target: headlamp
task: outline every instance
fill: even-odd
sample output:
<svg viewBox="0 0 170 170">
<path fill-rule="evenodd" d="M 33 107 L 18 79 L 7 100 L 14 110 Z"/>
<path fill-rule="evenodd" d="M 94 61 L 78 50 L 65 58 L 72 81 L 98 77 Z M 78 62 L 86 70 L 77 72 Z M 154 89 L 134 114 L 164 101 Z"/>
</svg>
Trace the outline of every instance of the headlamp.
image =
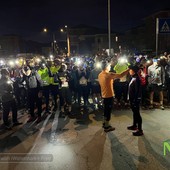
<svg viewBox="0 0 170 170">
<path fill-rule="evenodd" d="M 10 60 L 12 61 L 9 61 L 9 65 L 12 66 L 14 66 L 15 62 L 14 64 L 14 61 Z"/>
<path fill-rule="evenodd" d="M 150 64 L 152 62 L 149 60 L 147 60 L 147 63 Z"/>
<path fill-rule="evenodd" d="M 6 63 L 2 60 L 0 60 L 0 65 L 4 65 Z"/>
<path fill-rule="evenodd" d="M 40 58 L 36 58 L 36 62 L 38 63 L 42 61 L 41 60 Z"/>
<path fill-rule="evenodd" d="M 11 84 L 11 81 L 9 80 L 8 79 L 7 84 Z"/>
<path fill-rule="evenodd" d="M 82 63 L 83 62 L 79 59 L 77 59 L 76 64 L 78 66 L 80 66 Z"/>
<path fill-rule="evenodd" d="M 119 63 L 123 64 L 128 62 L 127 59 L 128 58 L 122 57 L 118 59 Z"/>
<path fill-rule="evenodd" d="M 102 64 L 99 62 L 96 63 L 96 68 L 101 68 Z"/>
</svg>

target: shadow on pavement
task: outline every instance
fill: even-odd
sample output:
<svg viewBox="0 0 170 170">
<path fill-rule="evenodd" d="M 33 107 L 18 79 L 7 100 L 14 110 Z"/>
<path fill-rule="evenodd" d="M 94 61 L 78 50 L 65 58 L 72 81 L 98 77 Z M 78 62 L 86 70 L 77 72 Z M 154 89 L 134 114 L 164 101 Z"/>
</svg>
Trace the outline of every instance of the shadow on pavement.
<svg viewBox="0 0 170 170">
<path fill-rule="evenodd" d="M 152 142 L 152 145 L 149 141 L 144 135 L 143 137 L 138 139 L 138 145 L 139 151 L 141 155 L 145 153 L 146 154 L 147 152 L 147 155 L 144 156 L 151 156 L 156 160 L 151 163 L 154 164 L 156 166 L 157 164 L 157 168 L 160 169 L 164 168 L 169 169 L 170 167 L 170 162 L 167 160 L 170 160 L 170 154 L 167 154 L 166 158 L 163 154 L 163 143 L 163 142 L 159 144 L 158 144 L 154 142 Z M 142 170 L 142 165 L 139 164 L 138 168 L 140 169 L 141 168 Z M 146 162 L 144 160 L 140 160 L 139 158 L 139 162 L 144 162 L 142 161 Z M 164 166 L 159 168 L 158 166 L 161 166 L 159 165 Z M 162 152 L 159 153 L 159 151 L 162 151 Z M 153 149 L 155 148 L 156 150 Z M 151 159 L 150 157 L 149 159 Z"/>
<path fill-rule="evenodd" d="M 42 137 L 46 138 L 49 142 L 54 143 L 58 134 L 61 134 L 69 130 L 70 129 L 65 128 L 65 127 L 70 121 L 69 117 L 67 115 L 65 118 L 61 118 L 57 117 L 59 116 L 59 111 L 56 111 L 55 113 L 54 111 L 50 118 L 50 122 L 52 123 L 51 126 L 51 128 L 46 131 L 45 130 L 42 134 Z"/>
<path fill-rule="evenodd" d="M 18 128 L 11 130 L 11 133 L 2 139 L 1 138 L 0 147 L 0 152 L 4 152 L 9 150 L 18 145 L 22 143 L 28 138 L 30 134 L 33 135 L 39 131 L 39 129 L 32 127 L 34 128 L 28 128 L 25 126 L 20 127 L 22 128 Z M 34 142 L 33 140 L 32 142 Z M 26 150 L 25 152 L 27 152 Z"/>
<path fill-rule="evenodd" d="M 86 144 L 84 146 L 80 151 L 80 155 L 86 159 L 87 169 L 96 169 L 96 170 L 100 169 L 100 168 L 103 158 L 104 147 L 106 138 L 106 134 L 101 130 L 100 130 L 95 133 L 93 138 Z"/>
<path fill-rule="evenodd" d="M 73 124 L 78 125 L 80 125 L 74 129 L 79 131 L 87 128 L 88 128 L 89 124 L 93 123 L 93 121 L 91 118 L 90 120 L 90 115 L 94 115 L 93 118 L 93 119 L 97 121 L 102 121 L 103 119 L 103 111 L 99 109 L 97 110 L 93 110 L 93 108 L 91 107 L 89 107 L 86 109 L 81 110 L 81 107 L 77 113 L 78 113 L 76 117 L 76 122 Z"/>
<path fill-rule="evenodd" d="M 113 169 L 118 170 L 135 170 L 137 169 L 135 164 L 131 155 L 124 145 L 121 143 L 120 142 L 117 138 L 113 133 L 108 133 L 108 136 L 110 140 L 111 144 L 112 159 L 112 163 Z"/>
</svg>

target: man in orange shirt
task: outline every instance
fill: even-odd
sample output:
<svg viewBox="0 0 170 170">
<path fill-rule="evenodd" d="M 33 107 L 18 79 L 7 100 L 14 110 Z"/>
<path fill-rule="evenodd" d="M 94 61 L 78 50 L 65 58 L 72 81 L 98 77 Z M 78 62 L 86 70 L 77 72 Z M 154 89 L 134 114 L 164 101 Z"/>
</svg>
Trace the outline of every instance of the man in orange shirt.
<svg viewBox="0 0 170 170">
<path fill-rule="evenodd" d="M 111 117 L 111 112 L 113 104 L 113 98 L 114 94 L 113 85 L 113 80 L 119 78 L 120 78 L 128 74 L 129 70 L 129 69 L 119 74 L 114 73 L 110 72 L 109 73 L 110 67 L 109 63 L 106 62 L 102 62 L 102 71 L 99 75 L 98 78 L 101 89 L 101 94 L 104 101 L 103 100 L 104 106 L 104 120 L 103 127 L 105 132 L 107 132 L 115 130 L 115 128 L 110 125 L 109 126 L 109 122 Z"/>
</svg>

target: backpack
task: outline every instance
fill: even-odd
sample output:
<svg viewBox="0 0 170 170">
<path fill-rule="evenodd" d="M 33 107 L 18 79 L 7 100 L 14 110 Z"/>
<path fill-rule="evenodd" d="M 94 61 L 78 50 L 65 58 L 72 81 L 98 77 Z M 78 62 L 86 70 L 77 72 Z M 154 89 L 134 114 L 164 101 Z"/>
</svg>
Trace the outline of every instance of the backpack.
<svg viewBox="0 0 170 170">
<path fill-rule="evenodd" d="M 35 73 L 31 73 L 27 78 L 27 82 L 26 80 L 28 88 L 37 88 L 38 87 L 38 83 Z"/>
</svg>

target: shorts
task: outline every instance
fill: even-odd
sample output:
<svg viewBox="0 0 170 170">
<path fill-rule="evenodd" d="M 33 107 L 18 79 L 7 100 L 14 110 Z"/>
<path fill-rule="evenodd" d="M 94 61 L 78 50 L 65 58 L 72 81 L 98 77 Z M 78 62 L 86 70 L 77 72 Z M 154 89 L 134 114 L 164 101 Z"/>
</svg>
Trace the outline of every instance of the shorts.
<svg viewBox="0 0 170 170">
<path fill-rule="evenodd" d="M 162 85 L 152 84 L 150 84 L 149 87 L 149 91 L 154 92 L 159 92 L 163 90 L 162 87 Z"/>
</svg>

